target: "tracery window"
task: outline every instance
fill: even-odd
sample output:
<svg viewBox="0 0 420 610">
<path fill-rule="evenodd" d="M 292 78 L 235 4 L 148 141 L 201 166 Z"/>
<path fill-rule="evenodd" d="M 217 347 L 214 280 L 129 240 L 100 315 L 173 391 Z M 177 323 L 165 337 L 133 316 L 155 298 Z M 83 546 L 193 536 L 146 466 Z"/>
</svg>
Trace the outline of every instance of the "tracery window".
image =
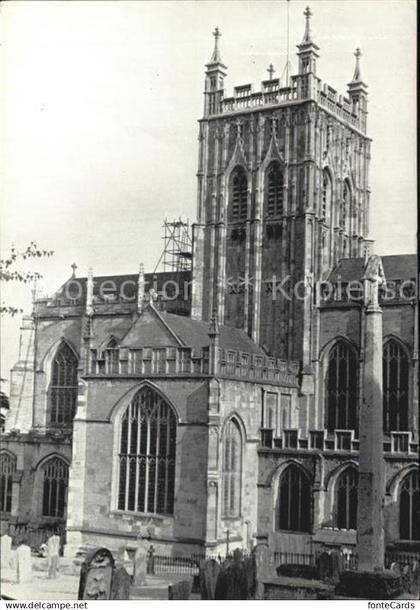
<svg viewBox="0 0 420 610">
<path fill-rule="evenodd" d="M 13 475 L 16 470 L 16 458 L 8 453 L 5 452 L 0 454 L 0 512 L 7 513 L 11 513 L 12 507 L 12 499 Z"/>
<path fill-rule="evenodd" d="M 138 392 L 123 414 L 121 421 L 119 456 L 119 475 L 118 510 L 145 512 L 156 514 L 172 514 L 174 507 L 174 497 L 176 442 L 176 417 L 170 405 L 152 388 L 146 386 Z"/>
<path fill-rule="evenodd" d="M 358 486 L 358 471 L 353 467 L 350 466 L 340 474 L 336 484 L 335 503 L 336 501 L 335 526 L 341 529 L 357 529 Z"/>
<path fill-rule="evenodd" d="M 73 420 L 76 410 L 76 406 L 78 386 L 78 377 L 77 372 L 78 362 L 77 358 L 71 348 L 66 343 L 62 343 L 57 352 L 53 360 L 51 382 L 49 392 L 50 424 L 55 425 L 63 425 L 70 424 Z"/>
<path fill-rule="evenodd" d="M 384 345 L 383 356 L 383 420 L 384 432 L 399 431 L 408 431 L 408 403 L 409 381 L 409 363 L 407 355 L 405 351 L 398 341 L 391 339 Z"/>
<path fill-rule="evenodd" d="M 110 375 L 114 374 L 118 374 L 119 370 L 119 354 L 118 345 L 116 339 L 112 338 L 108 343 L 106 349 L 104 350 L 105 368 L 105 373 Z"/>
<path fill-rule="evenodd" d="M 332 432 L 336 429 L 353 429 L 358 432 L 358 397 L 357 393 L 358 379 L 358 363 L 356 355 L 352 348 L 345 341 L 339 340 L 330 351 L 326 383 L 326 397 L 327 427 L 328 431 Z"/>
<path fill-rule="evenodd" d="M 309 532 L 311 527 L 311 485 L 308 476 L 297 466 L 292 464 L 285 469 L 280 478 L 279 485 L 277 507 L 277 528 L 283 530 Z"/>
<path fill-rule="evenodd" d="M 283 189 L 284 185 L 284 178 L 279 163 L 272 163 L 267 170 L 266 181 L 266 214 L 268 217 L 279 216 L 283 214 L 283 209 L 284 193 Z"/>
<path fill-rule="evenodd" d="M 234 419 L 230 419 L 226 426 L 223 439 L 223 467 L 222 478 L 223 500 L 223 515 L 226 517 L 238 517 L 240 513 L 241 479 L 242 471 L 242 443 L 241 434 L 237 423 Z"/>
<path fill-rule="evenodd" d="M 237 167 L 232 173 L 231 182 L 231 190 L 230 213 L 230 220 L 235 220 L 246 219 L 247 215 L 247 197 L 248 183 L 245 170 L 241 167 Z"/>
<path fill-rule="evenodd" d="M 324 168 L 322 175 L 322 196 L 321 213 L 322 219 L 327 220 L 329 216 L 331 208 L 332 186 L 330 174 L 328 170 Z"/>
<path fill-rule="evenodd" d="M 46 462 L 42 467 L 43 477 L 43 503 L 42 514 L 45 516 L 64 518 L 67 499 L 68 481 L 69 471 L 68 466 L 61 458 L 55 457 Z"/>
<path fill-rule="evenodd" d="M 400 540 L 420 540 L 419 521 L 419 478 L 418 471 L 412 471 L 404 478 L 401 484 L 399 498 Z"/>
<path fill-rule="evenodd" d="M 351 193 L 350 186 L 347 179 L 343 184 L 343 194 L 341 207 L 340 220 L 340 227 L 345 229 L 347 225 L 347 221 L 349 216 L 350 211 L 351 199 Z"/>
</svg>

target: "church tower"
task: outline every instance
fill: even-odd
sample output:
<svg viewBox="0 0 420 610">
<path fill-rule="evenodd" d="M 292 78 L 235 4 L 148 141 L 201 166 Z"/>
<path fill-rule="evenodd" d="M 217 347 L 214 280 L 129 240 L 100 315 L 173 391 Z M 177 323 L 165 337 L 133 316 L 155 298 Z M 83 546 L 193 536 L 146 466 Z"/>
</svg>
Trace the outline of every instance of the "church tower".
<svg viewBox="0 0 420 610">
<path fill-rule="evenodd" d="M 314 338 L 314 283 L 326 278 L 339 259 L 362 256 L 368 231 L 370 139 L 366 136 L 367 92 L 360 71 L 360 50 L 356 51 L 356 70 L 345 97 L 317 76 L 318 47 L 311 33 L 311 10 L 305 9 L 305 28 L 302 42 L 298 46 L 299 71 L 283 84 L 275 75 L 272 66 L 268 69 L 269 79 L 262 81 L 260 91 L 254 91 L 251 84 L 236 86 L 231 97 L 225 97 L 224 83 L 227 67 L 222 63 L 219 46 L 220 30 L 215 29 L 215 48 L 206 72 L 204 114 L 199 123 L 199 145 L 197 222 L 194 227 L 193 290 L 192 317 L 209 320 L 216 311 L 219 323 L 242 328 L 273 357 L 301 360 L 304 372 L 310 373 Z"/>
</svg>

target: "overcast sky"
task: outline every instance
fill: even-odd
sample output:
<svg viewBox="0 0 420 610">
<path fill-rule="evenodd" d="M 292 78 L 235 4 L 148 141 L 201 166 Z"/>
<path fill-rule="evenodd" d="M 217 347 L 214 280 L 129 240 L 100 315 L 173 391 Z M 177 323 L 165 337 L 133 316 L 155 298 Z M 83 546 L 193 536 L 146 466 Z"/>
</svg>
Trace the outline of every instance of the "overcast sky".
<svg viewBox="0 0 420 610">
<path fill-rule="evenodd" d="M 285 63 L 287 1 L 126 1 L 104 2 L 7 2 L 2 4 L 1 106 L 2 136 L 2 252 L 13 242 L 22 249 L 33 239 L 43 248 L 56 250 L 53 258 L 37 266 L 44 276 L 43 288 L 50 293 L 69 277 L 73 260 L 78 264 L 78 275 L 85 275 L 89 266 L 99 275 L 137 271 L 140 260 L 152 271 L 162 251 L 162 222 L 165 217 L 194 219 L 196 201 L 197 125 L 203 106 L 204 65 L 212 54 L 214 26 L 222 30 L 221 55 L 228 68 L 227 95 L 237 84 L 258 83 L 267 77 L 266 67 L 272 62 L 280 73 Z M 362 47 L 362 74 L 369 87 L 368 133 L 373 139 L 370 183 L 372 188 L 371 237 L 376 239 L 376 252 L 384 254 L 414 252 L 416 217 L 415 67 L 416 5 L 415 0 L 311 0 L 313 34 L 320 48 L 318 75 L 343 94 L 354 70 L 354 48 Z M 19 324 L 17 320 L 3 322 L 2 376 L 9 378 L 9 368 L 17 358 Z M 290 0 L 290 45 L 293 68 L 297 66 L 295 50 L 303 35 L 305 1 Z M 2 298 L 28 308 L 29 288 L 14 287 L 12 296 L 8 287 Z"/>
</svg>

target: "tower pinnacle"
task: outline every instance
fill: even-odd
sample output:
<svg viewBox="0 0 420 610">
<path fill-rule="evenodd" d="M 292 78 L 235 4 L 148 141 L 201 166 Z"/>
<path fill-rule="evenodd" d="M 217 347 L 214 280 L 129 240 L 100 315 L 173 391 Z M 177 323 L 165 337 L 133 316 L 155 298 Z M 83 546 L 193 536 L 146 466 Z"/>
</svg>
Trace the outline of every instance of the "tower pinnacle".
<svg viewBox="0 0 420 610">
<path fill-rule="evenodd" d="M 356 61 L 355 69 L 353 77 L 352 82 L 361 82 L 362 80 L 360 66 L 360 58 L 362 55 L 360 48 L 357 48 L 354 54 Z"/>
<path fill-rule="evenodd" d="M 309 6 L 307 6 L 303 14 L 305 15 L 306 19 L 305 29 L 304 36 L 302 42 L 304 44 L 312 43 L 312 35 L 310 27 L 310 19 L 313 15 L 313 14 Z"/>
<path fill-rule="evenodd" d="M 215 39 L 215 44 L 213 53 L 210 62 L 211 64 L 216 63 L 222 63 L 222 62 L 219 49 L 219 39 L 222 35 L 220 31 L 219 27 L 216 26 L 215 31 L 214 29 L 213 35 Z"/>
</svg>

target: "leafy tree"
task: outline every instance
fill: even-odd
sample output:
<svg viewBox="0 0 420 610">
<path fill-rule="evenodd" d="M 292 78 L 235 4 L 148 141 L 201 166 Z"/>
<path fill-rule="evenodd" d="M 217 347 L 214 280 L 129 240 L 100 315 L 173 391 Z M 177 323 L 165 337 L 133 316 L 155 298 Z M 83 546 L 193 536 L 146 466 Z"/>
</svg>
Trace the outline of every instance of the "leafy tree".
<svg viewBox="0 0 420 610">
<path fill-rule="evenodd" d="M 6 258 L 0 258 L 0 282 L 12 282 L 29 283 L 39 279 L 43 276 L 37 272 L 31 271 L 21 271 L 16 267 L 20 262 L 32 258 L 51 257 L 55 251 L 39 249 L 35 242 L 30 242 L 26 249 L 22 251 L 17 250 L 13 244 Z M 20 308 L 2 303 L 0 309 L 0 314 L 8 314 L 13 316 L 24 311 Z"/>
</svg>

